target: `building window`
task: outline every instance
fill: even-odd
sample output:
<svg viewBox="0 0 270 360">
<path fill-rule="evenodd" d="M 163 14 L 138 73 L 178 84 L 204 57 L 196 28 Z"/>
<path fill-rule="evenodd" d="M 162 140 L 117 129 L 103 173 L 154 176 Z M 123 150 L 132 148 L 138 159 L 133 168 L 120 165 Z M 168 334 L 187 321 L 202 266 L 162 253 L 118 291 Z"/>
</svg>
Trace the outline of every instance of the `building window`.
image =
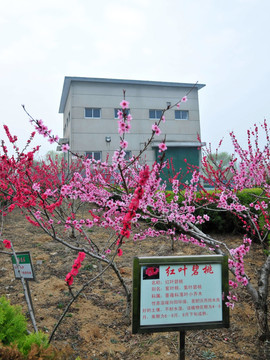
<svg viewBox="0 0 270 360">
<path fill-rule="evenodd" d="M 85 118 L 100 118 L 101 113 L 101 109 L 99 108 L 85 108 Z"/>
<path fill-rule="evenodd" d="M 130 159 L 131 159 L 132 155 L 131 151 L 129 150 L 124 152 L 126 152 L 124 159 L 127 161 Z"/>
<path fill-rule="evenodd" d="M 90 152 L 86 152 L 85 154 L 87 158 L 96 160 L 97 161 L 102 159 L 102 152 L 100 151 L 88 151 Z"/>
<path fill-rule="evenodd" d="M 175 119 L 178 120 L 188 120 L 189 118 L 189 112 L 186 110 L 175 110 Z"/>
<path fill-rule="evenodd" d="M 149 112 L 149 118 L 152 119 L 160 119 L 162 115 L 162 110 L 152 109 L 150 109 Z"/>
<path fill-rule="evenodd" d="M 118 117 L 118 113 L 119 109 L 121 111 L 123 110 L 119 108 L 115 108 L 114 111 L 114 118 L 117 119 Z M 125 109 L 127 115 L 130 114 L 130 109 Z"/>
</svg>

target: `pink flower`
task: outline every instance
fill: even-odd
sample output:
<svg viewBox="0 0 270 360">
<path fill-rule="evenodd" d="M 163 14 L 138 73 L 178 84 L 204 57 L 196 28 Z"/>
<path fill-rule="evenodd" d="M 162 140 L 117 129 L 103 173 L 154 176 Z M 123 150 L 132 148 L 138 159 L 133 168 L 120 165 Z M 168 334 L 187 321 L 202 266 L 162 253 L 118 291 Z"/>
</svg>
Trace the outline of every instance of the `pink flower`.
<svg viewBox="0 0 270 360">
<path fill-rule="evenodd" d="M 157 125 L 158 124 L 153 124 L 152 127 L 153 132 L 154 131 L 157 136 L 161 134 L 161 130 L 160 129 Z"/>
<path fill-rule="evenodd" d="M 123 120 L 123 112 L 120 110 L 119 109 L 117 113 L 118 119 Z"/>
<path fill-rule="evenodd" d="M 125 100 L 121 100 L 123 101 L 120 103 L 121 108 L 123 109 L 127 109 L 129 105 L 129 102 Z"/>
<path fill-rule="evenodd" d="M 5 247 L 5 248 L 10 249 L 11 247 L 11 242 L 9 240 L 5 239 L 4 238 L 3 243 Z"/>
<path fill-rule="evenodd" d="M 121 142 L 120 140 L 120 145 L 122 149 L 126 149 L 128 146 L 128 142 L 126 140 L 122 140 Z"/>
<path fill-rule="evenodd" d="M 181 102 L 187 102 L 188 98 L 187 100 L 187 96 L 184 96 L 181 100 Z"/>
<path fill-rule="evenodd" d="M 68 152 L 68 151 L 70 148 L 68 144 L 63 144 L 61 150 L 64 152 Z"/>
<path fill-rule="evenodd" d="M 160 143 L 159 146 L 159 152 L 163 152 L 167 150 L 167 147 L 165 143 L 163 142 L 164 143 Z"/>
<path fill-rule="evenodd" d="M 176 105 L 179 110 L 180 107 L 180 103 L 176 103 L 178 104 Z"/>
<path fill-rule="evenodd" d="M 36 183 L 35 184 L 34 182 L 32 187 L 34 191 L 40 191 L 40 184 Z"/>
<path fill-rule="evenodd" d="M 225 302 L 225 305 L 230 308 L 233 309 L 234 307 L 234 303 L 229 302 Z"/>
<path fill-rule="evenodd" d="M 229 286 L 233 286 L 231 287 L 236 288 L 238 287 L 238 284 L 231 280 L 229 280 Z"/>
</svg>

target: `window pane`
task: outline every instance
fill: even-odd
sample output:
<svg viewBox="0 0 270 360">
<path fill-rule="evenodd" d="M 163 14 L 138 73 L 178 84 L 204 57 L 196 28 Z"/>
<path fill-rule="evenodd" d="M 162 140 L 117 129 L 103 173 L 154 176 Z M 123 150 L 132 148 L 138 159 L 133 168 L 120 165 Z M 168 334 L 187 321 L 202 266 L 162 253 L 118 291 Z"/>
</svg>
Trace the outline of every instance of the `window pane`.
<svg viewBox="0 0 270 360">
<path fill-rule="evenodd" d="M 155 110 L 149 110 L 149 118 L 151 119 L 155 119 Z"/>
<path fill-rule="evenodd" d="M 162 115 L 162 110 L 156 110 L 156 119 L 160 119 Z"/>
<path fill-rule="evenodd" d="M 95 160 L 101 160 L 101 152 L 94 152 L 93 154 L 95 155 L 93 156 Z"/>
<path fill-rule="evenodd" d="M 96 151 L 90 151 L 85 153 L 87 158 L 90 159 L 101 160 L 101 156 L 102 152 L 98 151 L 94 152 Z"/>
<path fill-rule="evenodd" d="M 160 118 L 162 115 L 162 110 L 152 109 L 150 109 L 149 112 L 149 118 L 152 119 L 160 119 Z"/>
<path fill-rule="evenodd" d="M 96 118 L 100 118 L 100 109 L 95 109 L 94 107 L 93 112 L 93 117 Z"/>
<path fill-rule="evenodd" d="M 85 108 L 85 117 L 92 117 L 92 108 Z"/>
<path fill-rule="evenodd" d="M 128 152 L 127 150 L 124 158 L 126 161 L 130 159 L 131 157 L 131 152 L 129 149 Z"/>
<path fill-rule="evenodd" d="M 188 111 L 182 110 L 182 119 L 188 120 Z"/>
<path fill-rule="evenodd" d="M 189 116 L 189 112 L 186 110 L 175 110 L 175 119 L 184 120 L 188 120 Z"/>
</svg>

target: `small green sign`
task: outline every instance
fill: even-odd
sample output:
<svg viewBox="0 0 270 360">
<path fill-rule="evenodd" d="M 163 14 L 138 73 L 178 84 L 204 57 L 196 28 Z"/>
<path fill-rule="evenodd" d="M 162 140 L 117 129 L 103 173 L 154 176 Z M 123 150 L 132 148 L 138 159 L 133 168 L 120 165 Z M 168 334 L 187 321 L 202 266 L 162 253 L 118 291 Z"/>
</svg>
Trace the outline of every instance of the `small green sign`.
<svg viewBox="0 0 270 360">
<path fill-rule="evenodd" d="M 20 275 L 18 269 L 18 265 L 16 264 L 16 260 L 14 255 L 12 255 L 12 262 L 16 279 L 20 279 L 22 277 L 26 279 L 27 280 L 35 280 L 35 279 L 31 258 L 30 253 L 31 252 L 28 251 L 24 252 L 17 252 L 16 255 L 18 259 L 19 263 L 20 271 Z"/>
</svg>

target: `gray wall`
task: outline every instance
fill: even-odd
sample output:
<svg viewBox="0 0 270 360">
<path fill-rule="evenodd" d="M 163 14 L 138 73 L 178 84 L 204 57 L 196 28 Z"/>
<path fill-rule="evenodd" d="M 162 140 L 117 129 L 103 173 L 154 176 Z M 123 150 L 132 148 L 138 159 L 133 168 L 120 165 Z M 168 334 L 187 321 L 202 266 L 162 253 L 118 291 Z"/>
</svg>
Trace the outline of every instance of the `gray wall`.
<svg viewBox="0 0 270 360">
<path fill-rule="evenodd" d="M 111 83 L 71 81 L 64 112 L 63 119 L 64 138 L 68 138 L 72 151 L 79 153 L 84 153 L 87 151 L 102 151 L 102 160 L 105 161 L 108 152 L 111 160 L 113 153 L 119 146 L 119 139 L 117 119 L 114 118 L 114 108 L 118 108 L 120 103 L 123 98 L 123 86 L 126 91 L 126 98 L 130 103 L 130 109 L 133 119 L 131 122 L 131 133 L 124 135 L 129 144 L 128 149 L 132 151 L 132 155 L 136 155 L 143 146 L 151 134 L 151 127 L 155 120 L 149 118 L 149 109 L 162 109 L 167 107 L 166 102 L 173 104 L 180 100 L 191 88 L 153 85 Z M 159 137 L 155 137 L 156 142 L 162 141 L 166 134 L 166 142 L 183 142 L 183 147 L 185 142 L 197 142 L 197 134 L 200 134 L 200 129 L 198 95 L 198 89 L 194 87 L 188 96 L 188 102 L 180 104 L 180 110 L 189 110 L 189 120 L 175 120 L 174 113 L 175 108 L 166 112 L 166 123 L 162 122 L 160 126 L 162 133 Z M 101 119 L 84 118 L 84 109 L 87 107 L 101 108 Z M 151 147 L 146 153 L 146 160 L 152 163 L 155 159 L 155 151 Z M 105 140 L 106 135 L 111 137 L 111 142 L 106 144 Z"/>
</svg>

